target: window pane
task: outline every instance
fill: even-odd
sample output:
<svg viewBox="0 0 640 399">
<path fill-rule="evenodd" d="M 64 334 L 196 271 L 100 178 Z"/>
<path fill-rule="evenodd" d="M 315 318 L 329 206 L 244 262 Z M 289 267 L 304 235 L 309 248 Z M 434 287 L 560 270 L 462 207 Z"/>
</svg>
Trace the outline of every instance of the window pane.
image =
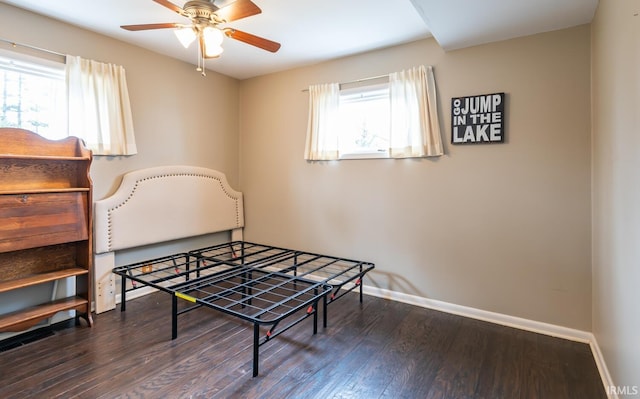
<svg viewBox="0 0 640 399">
<path fill-rule="evenodd" d="M 353 89 L 340 97 L 340 153 L 376 153 L 386 151 L 389 147 L 389 134 L 390 124 L 389 119 L 390 107 L 388 87 L 383 89 L 365 90 L 354 93 Z"/>
<path fill-rule="evenodd" d="M 67 136 L 66 117 L 65 79 L 63 67 L 58 69 L 4 57 L 0 57 L 0 127 L 16 127 L 30 130 L 50 139 L 59 139 Z"/>
</svg>

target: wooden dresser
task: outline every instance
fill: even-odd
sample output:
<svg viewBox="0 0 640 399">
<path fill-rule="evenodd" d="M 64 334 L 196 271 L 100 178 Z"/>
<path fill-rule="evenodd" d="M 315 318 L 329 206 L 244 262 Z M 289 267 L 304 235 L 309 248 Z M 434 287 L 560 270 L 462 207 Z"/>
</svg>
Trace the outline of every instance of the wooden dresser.
<svg viewBox="0 0 640 399">
<path fill-rule="evenodd" d="M 91 295 L 93 250 L 92 235 L 92 184 L 89 173 L 93 155 L 79 138 L 71 137 L 56 141 L 50 141 L 30 131 L 11 128 L 0 128 L 0 293 L 68 278 L 75 278 L 75 295 L 0 315 L 0 332 L 23 331 L 61 311 L 76 310 L 76 320 L 82 316 L 90 327 L 93 323 L 91 313 Z"/>
</svg>

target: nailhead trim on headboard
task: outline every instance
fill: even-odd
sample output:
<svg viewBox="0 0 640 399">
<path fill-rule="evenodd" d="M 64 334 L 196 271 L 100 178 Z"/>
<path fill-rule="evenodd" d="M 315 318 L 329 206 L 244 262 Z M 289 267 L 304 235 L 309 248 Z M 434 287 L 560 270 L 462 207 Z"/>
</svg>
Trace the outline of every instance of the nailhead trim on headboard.
<svg viewBox="0 0 640 399">
<path fill-rule="evenodd" d="M 133 197 L 141 182 L 155 179 L 171 177 L 197 177 L 216 180 L 217 181 L 225 195 L 231 200 L 235 201 L 236 215 L 236 227 L 241 227 L 240 214 L 239 198 L 231 194 L 226 188 L 224 183 L 221 178 L 204 174 L 194 173 L 170 173 L 166 174 L 161 174 L 136 180 L 132 190 L 127 198 L 122 202 L 108 209 L 107 214 L 107 238 L 109 249 L 112 250 L 112 213 L 126 204 Z"/>
</svg>

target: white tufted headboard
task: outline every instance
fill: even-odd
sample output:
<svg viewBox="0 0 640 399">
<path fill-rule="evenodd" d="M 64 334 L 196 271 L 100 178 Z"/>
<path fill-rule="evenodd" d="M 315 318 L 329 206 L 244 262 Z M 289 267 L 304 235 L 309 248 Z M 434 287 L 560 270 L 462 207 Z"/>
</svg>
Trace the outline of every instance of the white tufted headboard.
<svg viewBox="0 0 640 399">
<path fill-rule="evenodd" d="M 232 231 L 232 240 L 241 240 L 244 221 L 242 193 L 234 190 L 229 185 L 224 174 L 218 171 L 201 167 L 174 165 L 136 170 L 125 174 L 120 185 L 114 194 L 106 198 L 95 202 L 94 207 L 95 215 L 94 220 L 96 313 L 115 308 L 115 280 L 111 271 L 115 265 L 115 251 L 184 238 L 225 231 Z"/>
</svg>

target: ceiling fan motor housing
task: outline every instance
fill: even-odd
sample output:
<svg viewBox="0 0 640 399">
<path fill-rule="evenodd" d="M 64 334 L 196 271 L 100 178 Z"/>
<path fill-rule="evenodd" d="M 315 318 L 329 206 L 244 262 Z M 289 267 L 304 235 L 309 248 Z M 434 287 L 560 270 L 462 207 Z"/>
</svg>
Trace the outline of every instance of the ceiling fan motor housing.
<svg viewBox="0 0 640 399">
<path fill-rule="evenodd" d="M 219 9 L 214 4 L 208 1 L 204 0 L 191 0 L 186 3 L 183 7 L 186 16 L 193 20 L 200 21 L 206 20 L 207 21 L 217 22 L 215 12 Z"/>
</svg>

